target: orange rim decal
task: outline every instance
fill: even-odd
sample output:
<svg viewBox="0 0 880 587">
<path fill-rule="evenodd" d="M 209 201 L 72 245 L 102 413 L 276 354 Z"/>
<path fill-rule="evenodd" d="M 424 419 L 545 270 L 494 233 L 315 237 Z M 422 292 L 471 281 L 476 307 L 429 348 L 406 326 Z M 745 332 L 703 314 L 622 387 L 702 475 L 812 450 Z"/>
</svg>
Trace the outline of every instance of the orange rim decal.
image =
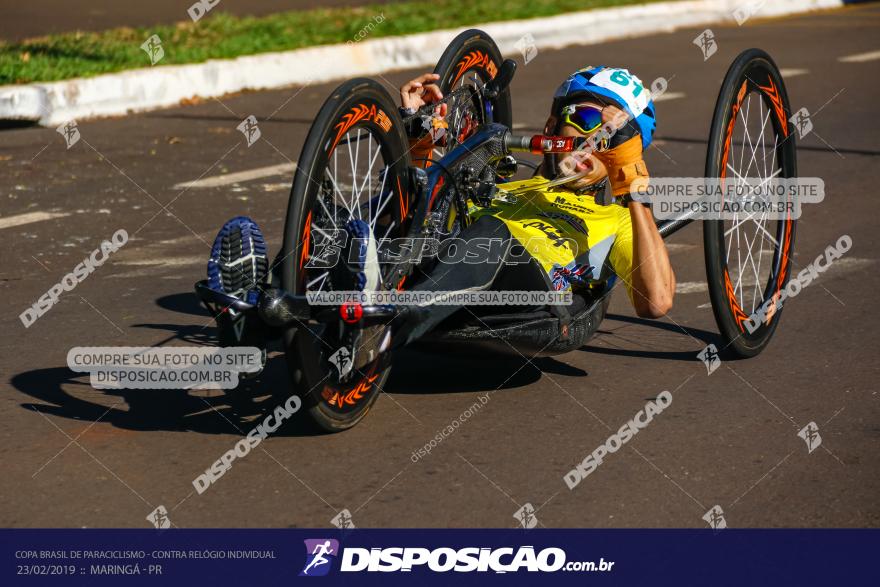
<svg viewBox="0 0 880 587">
<path fill-rule="evenodd" d="M 764 91 L 771 103 L 776 114 L 784 135 L 788 137 L 788 122 L 782 99 L 778 88 L 775 84 L 772 79 L 768 79 L 768 86 L 762 86 L 758 85 L 758 88 Z M 780 292 L 788 272 L 790 244 L 791 246 L 792 221 L 789 214 L 786 220 L 779 270 L 777 277 L 776 290 L 776 296 Z"/>
<path fill-rule="evenodd" d="M 400 207 L 401 225 L 406 218 L 408 213 L 409 199 L 409 195 L 402 190 L 399 177 L 397 177 L 398 193 Z"/>
<path fill-rule="evenodd" d="M 725 140 L 722 156 L 720 174 L 720 178 L 726 178 L 726 170 L 735 122 L 747 89 L 747 82 L 744 81 L 737 95 L 737 101 L 733 104 L 731 117 L 726 131 Z"/>
<path fill-rule="evenodd" d="M 333 127 L 337 129 L 337 133 L 328 153 L 333 151 L 341 139 L 353 125 L 362 120 L 372 121 L 378 125 L 384 132 L 390 131 L 392 124 L 391 120 L 383 110 L 375 105 L 369 106 L 365 104 L 358 104 L 352 108 L 350 112 L 342 116 L 341 121 Z"/>
<path fill-rule="evenodd" d="M 732 107 L 731 116 L 726 130 L 725 139 L 721 160 L 720 178 L 725 178 L 728 158 L 732 141 L 733 132 L 738 114 L 747 91 L 747 82 L 744 81 L 738 92 L 736 101 Z M 743 332 L 745 331 L 743 324 L 747 317 L 740 306 L 730 279 L 728 269 L 725 267 L 723 275 L 726 296 L 728 300 L 728 304 L 733 314 L 738 328 Z"/>
<path fill-rule="evenodd" d="M 349 391 L 341 393 L 326 386 L 322 392 L 322 396 L 329 404 L 343 409 L 347 405 L 353 406 L 367 394 L 371 390 L 373 383 L 380 375 L 376 374 L 374 375 L 369 375 L 360 380 L 356 386 Z"/>
<path fill-rule="evenodd" d="M 737 325 L 742 332 L 745 332 L 743 325 L 748 318 L 740 306 L 735 294 L 729 275 L 727 268 L 725 268 L 723 276 L 724 278 L 725 291 L 727 296 L 729 305 L 734 315 Z"/>
<path fill-rule="evenodd" d="M 762 86 L 758 85 L 758 88 L 764 91 L 770 100 L 783 130 L 783 135 L 787 137 L 788 135 L 788 122 L 780 94 L 772 79 L 768 79 L 769 83 L 768 86 Z"/>
<path fill-rule="evenodd" d="M 479 50 L 475 50 L 470 52 L 456 65 L 457 71 L 456 75 L 451 84 L 454 86 L 465 72 L 476 66 L 483 68 L 489 74 L 490 78 L 494 78 L 497 73 L 497 67 L 491 57 Z"/>
<path fill-rule="evenodd" d="M 312 216 L 311 210 L 307 216 L 301 240 L 300 241 L 301 250 L 300 255 L 300 261 L 299 266 L 301 272 L 308 257 L 308 251 L 310 243 L 310 232 Z"/>
</svg>

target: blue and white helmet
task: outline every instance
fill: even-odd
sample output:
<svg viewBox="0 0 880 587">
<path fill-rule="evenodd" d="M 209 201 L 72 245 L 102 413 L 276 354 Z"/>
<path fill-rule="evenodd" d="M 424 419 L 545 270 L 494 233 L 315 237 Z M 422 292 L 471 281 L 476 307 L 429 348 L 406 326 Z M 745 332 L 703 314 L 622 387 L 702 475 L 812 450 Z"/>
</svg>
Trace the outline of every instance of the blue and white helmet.
<svg viewBox="0 0 880 587">
<path fill-rule="evenodd" d="M 645 88 L 640 79 L 625 69 L 602 66 L 594 67 L 590 66 L 574 72 L 559 86 L 554 95 L 551 115 L 558 116 L 564 106 L 589 98 L 604 104 L 611 104 L 625 110 L 631 121 L 612 138 L 611 146 L 613 147 L 631 137 L 637 132 L 641 135 L 643 151 L 650 145 L 656 125 L 654 106 L 649 89 Z"/>
</svg>

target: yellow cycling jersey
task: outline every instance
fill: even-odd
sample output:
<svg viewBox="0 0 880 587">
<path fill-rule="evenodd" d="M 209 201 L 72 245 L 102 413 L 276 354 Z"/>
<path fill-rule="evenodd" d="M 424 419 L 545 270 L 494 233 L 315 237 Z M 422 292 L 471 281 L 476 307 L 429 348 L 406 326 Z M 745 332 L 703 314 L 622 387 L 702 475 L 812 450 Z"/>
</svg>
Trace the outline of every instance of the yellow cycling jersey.
<svg viewBox="0 0 880 587">
<path fill-rule="evenodd" d="M 490 207 L 471 206 L 470 217 L 475 220 L 485 215 L 491 215 L 503 221 L 511 233 L 538 262 L 547 273 L 549 282 L 555 290 L 566 290 L 572 287 L 586 286 L 607 280 L 613 273 L 623 280 L 631 297 L 631 275 L 633 264 L 633 237 L 629 211 L 618 204 L 604 205 L 597 203 L 592 196 L 577 194 L 562 187 L 548 187 L 549 179 L 538 176 L 530 179 L 500 184 Z"/>
</svg>

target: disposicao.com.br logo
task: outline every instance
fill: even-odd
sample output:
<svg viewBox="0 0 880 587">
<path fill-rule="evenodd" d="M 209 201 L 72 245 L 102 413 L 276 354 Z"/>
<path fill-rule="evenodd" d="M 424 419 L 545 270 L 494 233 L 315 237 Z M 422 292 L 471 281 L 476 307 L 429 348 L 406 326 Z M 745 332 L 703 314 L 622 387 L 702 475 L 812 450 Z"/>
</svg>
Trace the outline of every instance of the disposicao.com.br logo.
<svg viewBox="0 0 880 587">
<path fill-rule="evenodd" d="M 483 572 L 506 573 L 521 571 L 534 572 L 552 572 L 563 571 L 600 572 L 610 571 L 615 563 L 601 559 L 597 561 L 567 561 L 566 553 L 562 548 L 551 547 L 536 551 L 533 546 L 522 546 L 517 548 L 507 547 L 494 548 L 482 547 L 449 548 L 393 547 L 377 548 L 347 547 L 343 549 L 339 572 L 407 572 L 423 569 L 435 572 Z M 306 564 L 299 576 L 315 576 L 327 574 L 331 567 L 331 558 L 338 554 L 338 542 L 329 539 L 306 540 L 307 557 Z"/>
</svg>

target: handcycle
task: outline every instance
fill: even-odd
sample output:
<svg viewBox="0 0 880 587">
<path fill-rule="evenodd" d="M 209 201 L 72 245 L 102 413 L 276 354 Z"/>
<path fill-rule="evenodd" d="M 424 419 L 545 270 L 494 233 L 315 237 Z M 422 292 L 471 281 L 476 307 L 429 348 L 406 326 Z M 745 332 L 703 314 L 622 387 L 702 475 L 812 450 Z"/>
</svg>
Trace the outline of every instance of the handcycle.
<svg viewBox="0 0 880 587">
<path fill-rule="evenodd" d="M 318 112 L 302 149 L 289 198 L 282 249 L 272 265 L 270 284 L 258 284 L 245 300 L 210 288 L 205 280 L 196 284 L 196 294 L 218 319 L 257 323 L 256 337 L 282 340 L 292 385 L 301 393 L 309 415 L 323 429 L 334 432 L 355 426 L 371 408 L 390 373 L 395 353 L 387 351 L 396 325 L 410 319 L 410 307 L 346 302 L 332 307 L 310 304 L 309 294 L 335 290 L 333 269 L 311 263 L 328 247 L 350 217 L 362 218 L 375 236 L 380 270 L 376 290 L 405 290 L 431 260 L 401 258 L 385 248 L 402 239 L 446 239 L 458 235 L 469 223 L 471 206 L 489 206 L 499 186 L 526 163 L 513 157 L 518 151 L 539 154 L 566 152 L 579 148 L 580 141 L 540 135 L 520 136 L 513 134 L 510 85 L 517 64 L 503 58 L 494 41 L 483 31 L 469 30 L 459 34 L 445 50 L 435 69 L 447 108 L 442 135 L 427 160 L 411 160 L 407 130 L 416 125 L 436 131 L 435 103 L 404 119 L 385 87 L 368 78 L 351 79 L 335 89 Z M 751 217 L 702 221 L 706 275 L 713 313 L 721 335 L 722 351 L 742 358 L 757 355 L 766 347 L 781 319 L 781 308 L 772 312 L 755 328 L 746 328 L 750 315 L 767 302 L 777 299 L 791 276 L 796 220 L 789 215 L 777 221 Z M 769 54 L 751 48 L 735 58 L 722 83 L 710 128 L 705 170 L 706 178 L 744 177 L 753 172 L 763 177 L 797 178 L 795 142 L 789 122 L 790 108 L 782 76 Z M 564 318 L 545 309 L 476 315 L 465 311 L 457 319 L 444 322 L 417 343 L 442 350 L 513 353 L 526 356 L 562 354 L 578 348 L 595 333 L 606 313 L 615 279 L 607 279 L 577 292 Z M 690 213 L 657 225 L 664 239 L 694 221 Z M 346 368 L 341 370 L 336 353 L 346 349 Z M 240 339 L 220 344 L 248 343 Z"/>
</svg>

